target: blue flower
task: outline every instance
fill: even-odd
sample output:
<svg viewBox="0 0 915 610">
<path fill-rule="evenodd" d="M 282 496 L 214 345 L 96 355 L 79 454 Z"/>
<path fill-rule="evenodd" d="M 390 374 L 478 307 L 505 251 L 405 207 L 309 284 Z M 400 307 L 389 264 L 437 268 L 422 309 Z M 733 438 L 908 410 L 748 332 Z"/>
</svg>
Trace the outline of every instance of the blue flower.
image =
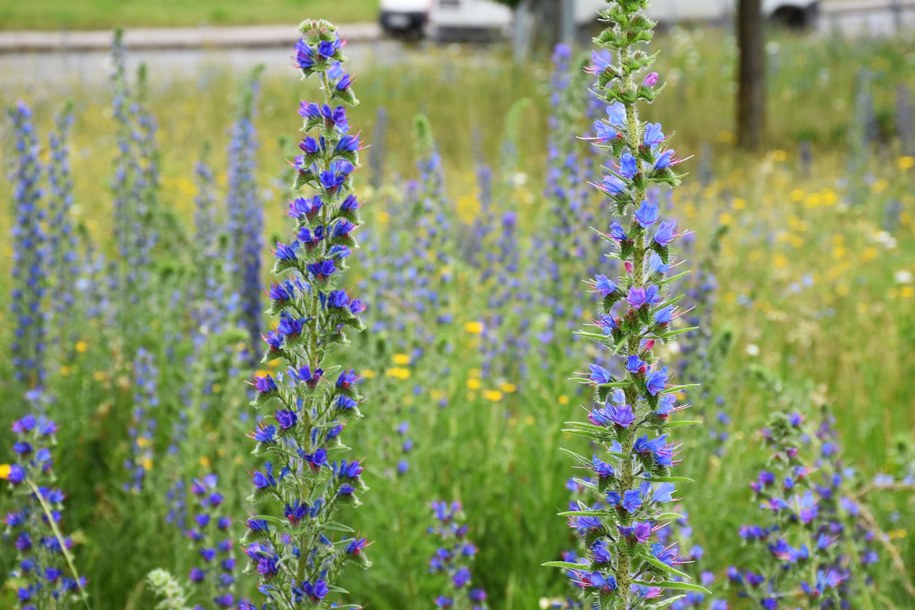
<svg viewBox="0 0 915 610">
<path fill-rule="evenodd" d="M 606 297 L 617 291 L 617 287 L 615 283 L 610 280 L 604 275 L 597 275 L 595 278 L 595 286 L 598 292 L 602 297 Z"/>
<path fill-rule="evenodd" d="M 675 230 L 676 232 L 676 222 L 672 220 L 665 220 L 660 223 L 654 237 L 655 242 L 662 246 L 668 246 L 676 237 Z"/>
<path fill-rule="evenodd" d="M 645 146 L 652 148 L 658 145 L 664 141 L 665 137 L 662 131 L 662 127 L 660 123 L 647 123 L 645 127 L 644 137 L 643 141 Z"/>
<path fill-rule="evenodd" d="M 634 177 L 638 171 L 638 163 L 635 157 L 629 153 L 624 153 L 620 159 L 620 164 L 619 173 L 623 178 L 630 179 Z"/>
<path fill-rule="evenodd" d="M 597 384 L 609 384 L 612 380 L 612 376 L 608 371 L 599 365 L 595 364 L 590 364 L 590 380 Z"/>
<path fill-rule="evenodd" d="M 648 392 L 651 396 L 655 396 L 664 391 L 668 378 L 668 367 L 665 366 L 651 372 L 646 376 L 646 387 Z"/>
<path fill-rule="evenodd" d="M 643 502 L 642 496 L 638 490 L 626 490 L 623 494 L 620 504 L 621 507 L 630 513 L 635 513 L 641 506 Z"/>
<path fill-rule="evenodd" d="M 646 228 L 656 223 L 661 215 L 657 205 L 647 200 L 643 200 L 640 206 L 635 212 L 635 218 L 639 225 Z"/>
</svg>

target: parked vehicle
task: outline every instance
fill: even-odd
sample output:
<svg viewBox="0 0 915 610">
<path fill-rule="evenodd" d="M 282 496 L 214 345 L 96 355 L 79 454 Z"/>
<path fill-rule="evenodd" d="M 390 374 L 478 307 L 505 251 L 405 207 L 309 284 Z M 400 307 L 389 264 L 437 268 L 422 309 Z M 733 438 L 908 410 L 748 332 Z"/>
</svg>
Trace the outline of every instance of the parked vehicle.
<svg viewBox="0 0 915 610">
<path fill-rule="evenodd" d="M 687 21 L 721 21 L 732 18 L 737 8 L 737 0 L 652 0 L 647 11 L 648 15 L 653 19 L 663 23 L 673 23 Z M 764 17 L 784 25 L 799 28 L 810 27 L 814 23 L 818 10 L 818 0 L 763 0 L 762 5 Z M 605 0 L 574 0 L 576 22 L 581 25 L 594 21 L 594 14 L 606 6 Z"/>
<path fill-rule="evenodd" d="M 514 15 L 508 7 L 491 0 L 429 0 L 428 5 L 428 34 L 438 40 L 507 36 L 512 27 Z M 723 21 L 732 19 L 736 11 L 737 0 L 652 0 L 647 12 L 650 17 L 662 23 L 673 23 L 693 21 Z M 818 0 L 762 0 L 764 17 L 790 27 L 803 28 L 811 26 L 817 15 Z M 605 0 L 565 0 L 572 3 L 572 16 L 580 29 L 596 22 L 596 13 L 607 6 Z M 382 0 L 382 4 L 409 4 L 408 0 L 388 1 Z"/>
<path fill-rule="evenodd" d="M 429 17 L 429 34 L 433 39 L 441 41 L 459 39 L 496 38 L 506 36 L 510 32 L 514 16 L 512 10 L 505 5 L 488 0 L 432 0 Z"/>
<path fill-rule="evenodd" d="M 428 18 L 432 0 L 380 0 L 379 24 L 386 35 L 406 38 L 422 38 Z"/>
</svg>

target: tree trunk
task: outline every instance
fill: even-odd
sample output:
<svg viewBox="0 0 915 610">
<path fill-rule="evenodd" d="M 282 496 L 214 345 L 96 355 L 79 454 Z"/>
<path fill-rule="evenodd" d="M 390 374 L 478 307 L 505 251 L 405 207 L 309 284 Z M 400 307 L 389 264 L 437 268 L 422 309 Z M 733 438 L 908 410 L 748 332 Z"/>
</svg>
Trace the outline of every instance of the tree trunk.
<svg viewBox="0 0 915 610">
<path fill-rule="evenodd" d="M 739 57 L 737 120 L 737 135 L 738 145 L 744 149 L 753 150 L 760 148 L 763 142 L 766 119 L 766 81 L 764 21 L 762 11 L 761 0 L 740 0 L 737 18 Z"/>
<path fill-rule="evenodd" d="M 529 59 L 531 51 L 535 49 L 546 49 L 549 53 L 561 39 L 563 27 L 563 12 L 559 0 L 521 0 L 515 8 L 513 41 L 514 53 L 516 61 L 523 62 Z"/>
<path fill-rule="evenodd" d="M 559 0 L 534 0 L 533 3 L 536 33 L 535 34 L 535 44 L 538 48 L 552 51 L 553 47 L 559 42 L 561 33 L 561 10 Z"/>
</svg>

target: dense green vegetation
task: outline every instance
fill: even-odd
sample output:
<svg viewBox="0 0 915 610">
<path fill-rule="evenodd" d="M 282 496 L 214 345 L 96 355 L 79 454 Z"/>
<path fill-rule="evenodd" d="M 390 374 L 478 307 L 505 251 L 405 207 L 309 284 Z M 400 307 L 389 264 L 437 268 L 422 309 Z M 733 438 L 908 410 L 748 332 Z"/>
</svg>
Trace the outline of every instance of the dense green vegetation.
<svg viewBox="0 0 915 610">
<path fill-rule="evenodd" d="M 708 550 L 702 567 L 722 574 L 726 566 L 749 559 L 735 532 L 742 523 L 757 519 L 747 486 L 766 457 L 755 432 L 775 408 L 828 404 L 833 408 L 847 459 L 867 479 L 880 472 L 901 473 L 897 441 L 913 428 L 915 305 L 915 160 L 900 149 L 894 91 L 900 83 L 915 89 L 915 58 L 911 40 L 859 41 L 785 36 L 770 43 L 771 148 L 756 156 L 735 151 L 732 129 L 734 42 L 715 32 L 678 31 L 657 40 L 667 92 L 649 113 L 675 130 L 677 150 L 695 156 L 682 166 L 690 173 L 676 196 L 675 213 L 697 236 L 692 261 L 708 260 L 713 236 L 725 227 L 716 261 L 718 286 L 712 332 L 729 346 L 712 390 L 725 396 L 732 423 L 724 457 L 716 455 L 702 428 L 684 432 L 684 474 L 696 480 L 682 488 L 696 540 Z M 372 540 L 373 570 L 352 577 L 354 599 L 381 610 L 427 607 L 438 588 L 425 569 L 432 545 L 425 533 L 429 500 L 462 497 L 480 554 L 475 568 L 496 610 L 530 610 L 542 596 L 561 595 L 567 586 L 558 574 L 539 566 L 569 545 L 567 529 L 555 514 L 569 502 L 564 483 L 575 472 L 559 448 L 573 443 L 560 431 L 564 421 L 578 417 L 580 398 L 568 378 L 588 360 L 586 346 L 560 331 L 544 357 L 531 350 L 529 378 L 481 378 L 478 333 L 492 286 L 460 258 L 454 265 L 453 322 L 439 330 L 454 357 L 445 376 L 397 351 L 397 336 L 369 334 L 355 342 L 351 365 L 368 372 L 366 415 L 347 442 L 369 461 L 365 477 L 372 489 L 358 513 L 358 529 Z M 171 230 L 158 260 L 160 304 L 145 313 L 142 333 L 120 338 L 102 323 L 77 330 L 71 356 L 55 355 L 50 384 L 61 429 L 57 463 L 79 560 L 97 608 L 150 608 L 142 582 L 149 569 L 166 566 L 182 576 L 188 568 L 183 535 L 162 524 L 167 506 L 162 493 L 131 496 L 120 489 L 133 392 L 129 353 L 140 343 L 152 349 L 160 369 L 159 449 L 165 448 L 172 421 L 186 402 L 181 390 L 193 370 L 181 317 L 170 315 L 169 297 L 186 277 L 195 192 L 192 167 L 206 142 L 221 190 L 226 185 L 225 150 L 239 76 L 218 70 L 199 79 L 161 85 L 153 73 L 147 102 L 159 122 L 160 221 Z M 371 189 L 368 166 L 358 174 L 368 230 L 409 240 L 413 227 L 403 221 L 404 178 L 415 178 L 412 126 L 415 113 L 427 114 L 444 158 L 449 219 L 457 234 L 481 214 L 474 172 L 484 162 L 496 168 L 499 191 L 488 221 L 494 225 L 505 211 L 517 212 L 524 269 L 542 245 L 534 236 L 551 222 L 544 192 L 548 104 L 548 67 L 544 62 L 519 69 L 499 53 L 465 50 L 409 54 L 403 65 L 355 64 L 361 102 L 349 119 L 385 158 L 380 189 Z M 112 255 L 110 185 L 115 146 L 108 91 L 57 85 L 28 92 L 40 126 L 47 126 L 65 91 L 76 107 L 73 147 L 76 218 L 102 250 Z M 345 19 L 371 19 L 369 2 L 238 3 L 238 13 L 215 14 L 208 3 L 121 3 L 101 20 L 75 12 L 54 27 L 211 22 L 296 21 L 303 11 Z M 293 76 L 270 73 L 264 77 L 256 125 L 262 143 L 257 155 L 268 242 L 285 227 L 285 163 L 293 153 L 298 101 L 308 95 Z M 219 404 L 195 438 L 209 449 L 199 468 L 218 470 L 227 502 L 243 520 L 249 487 L 251 410 L 244 401 L 246 370 L 218 389 Z M 907 566 L 915 559 L 910 502 L 903 497 L 873 496 L 875 512 Z M 388 477 L 380 446 L 393 440 L 394 413 L 409 420 L 416 443 L 407 477 Z M 507 113 L 523 97 L 519 171 L 508 175 L 498 169 Z M 872 76 L 873 139 L 861 142 L 856 77 L 864 69 Z M 0 360 L 0 421 L 10 421 L 23 408 L 6 358 Z M 881 607 L 908 607 L 897 574 L 884 558 Z M 39 26 L 6 1 L 0 9 L 2 26 Z M 171 474 L 156 461 L 149 470 L 150 490 L 164 490 Z M 357 273 L 364 280 L 375 271 L 372 251 L 359 251 Z M 565 295 L 569 309 L 591 309 L 591 296 L 582 291 Z M 1 257 L 0 301 L 5 312 L 9 256 Z M 382 143 L 373 142 L 378 108 L 388 109 Z M 7 107 L 25 93 L 2 87 L 0 105 Z M 392 284 L 379 291 L 387 299 L 407 298 Z M 4 312 L 0 344 L 6 345 L 11 327 Z M 8 235 L 10 214 L 2 213 L 0 229 Z M 508 303 L 505 316 L 519 316 L 517 304 Z M 9 184 L 1 183 L 0 198 L 9 199 Z M 584 276 L 584 266 L 566 272 Z"/>
</svg>

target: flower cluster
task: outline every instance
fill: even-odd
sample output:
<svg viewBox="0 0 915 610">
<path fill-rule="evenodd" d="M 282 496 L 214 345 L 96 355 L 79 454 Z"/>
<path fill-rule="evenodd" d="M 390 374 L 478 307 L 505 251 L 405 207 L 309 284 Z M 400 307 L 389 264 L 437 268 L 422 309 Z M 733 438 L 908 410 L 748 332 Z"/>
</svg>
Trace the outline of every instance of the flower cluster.
<svg viewBox="0 0 915 610">
<path fill-rule="evenodd" d="M 660 543 L 666 546 L 675 545 L 682 550 L 681 557 L 684 561 L 683 568 L 692 578 L 696 578 L 704 587 L 710 587 L 716 578 L 712 572 L 702 569 L 702 561 L 705 554 L 704 548 L 693 540 L 692 534 L 693 530 L 686 512 L 679 505 L 673 508 L 680 515 L 677 519 L 661 527 L 657 533 Z M 673 590 L 670 595 L 675 598 L 670 604 L 671 610 L 685 610 L 689 608 L 709 608 L 709 610 L 727 610 L 727 602 L 723 599 L 709 599 L 703 591 L 687 591 L 683 593 Z M 674 580 L 682 580 L 679 576 Z"/>
<path fill-rule="evenodd" d="M 621 275 L 615 280 L 598 273 L 589 283 L 601 299 L 601 310 L 592 329 L 580 333 L 606 347 L 619 363 L 610 370 L 595 362 L 578 380 L 594 389 L 588 423 L 571 422 L 569 429 L 605 452 L 590 458 L 570 452 L 590 476 L 579 482 L 593 493 L 595 503 L 578 502 L 575 509 L 566 513 L 586 552 L 579 562 L 549 562 L 570 572 L 587 605 L 597 609 L 643 607 L 668 589 L 706 591 L 702 587 L 672 578 L 687 578 L 676 566 L 680 561 L 676 546 L 664 546 L 657 538 L 657 529 L 674 517 L 665 506 L 674 501 L 675 483 L 683 479 L 671 475 L 680 449 L 667 432 L 672 414 L 684 408 L 677 404 L 677 394 L 685 387 L 671 385 L 669 368 L 661 363 L 655 347 L 683 331 L 671 329 L 680 298 L 668 295 L 668 284 L 676 277 L 669 274 L 676 261 L 671 254 L 671 246 L 681 234 L 673 220 L 662 219 L 656 191 L 661 185 L 674 186 L 680 181 L 674 169 L 678 161 L 659 124 L 640 121 L 638 105 L 655 100 L 658 74 L 646 73 L 655 58 L 642 48 L 652 37 L 653 24 L 643 13 L 647 0 L 614 0 L 600 17 L 611 25 L 595 40 L 612 54 L 594 53 L 588 72 L 597 78 L 593 90 L 607 104 L 597 143 L 611 156 L 599 188 L 606 196 L 617 217 L 602 238 L 612 247 L 608 257 L 619 259 Z"/>
<path fill-rule="evenodd" d="M 12 446 L 18 462 L 0 465 L 0 479 L 6 480 L 18 503 L 17 508 L 6 514 L 4 521 L 6 528 L 4 538 L 13 544 L 16 559 L 9 582 L 15 586 L 19 607 L 23 610 L 36 610 L 40 608 L 63 608 L 85 596 L 85 580 L 77 574 L 70 551 L 72 547 L 71 538 L 62 536 L 61 527 L 64 493 L 53 485 L 51 448 L 58 425 L 43 416 L 28 415 L 13 423 L 12 429 L 17 439 Z"/>
<path fill-rule="evenodd" d="M 149 297 L 149 280 L 153 253 L 158 237 L 154 216 L 158 189 L 158 168 L 155 141 L 156 126 L 154 118 L 143 105 L 146 82 L 146 70 L 141 64 L 134 89 L 128 81 L 122 31 L 116 31 L 113 39 L 112 54 L 113 115 L 117 124 L 115 172 L 112 188 L 114 197 L 113 231 L 119 257 L 114 263 L 116 267 L 108 280 L 114 284 L 108 289 L 118 295 L 117 310 L 122 331 L 126 337 L 136 331 L 139 317 L 135 315 L 135 306 Z"/>
<path fill-rule="evenodd" d="M 257 98 L 259 90 L 259 76 L 263 68 L 259 65 L 243 81 L 236 119 L 231 128 L 231 140 L 228 152 L 228 185 L 227 204 L 228 220 L 226 230 L 229 241 L 227 254 L 228 277 L 241 279 L 235 299 L 240 310 L 239 326 L 248 332 L 250 338 L 249 347 L 253 350 L 261 333 L 261 275 L 261 261 L 263 246 L 263 209 L 255 180 L 257 141 L 254 119 Z M 256 362 L 254 351 L 249 351 L 251 361 Z"/>
<path fill-rule="evenodd" d="M 48 179 L 51 195 L 49 210 L 49 269 L 53 277 L 53 323 L 48 325 L 57 332 L 55 339 L 62 346 L 74 339 L 67 331 L 72 328 L 69 314 L 75 304 L 75 284 L 79 274 L 79 262 L 76 236 L 70 215 L 73 203 L 72 184 L 69 156 L 68 140 L 73 121 L 72 105 L 68 103 L 55 117 L 55 130 L 49 137 L 51 162 L 48 166 Z"/>
<path fill-rule="evenodd" d="M 229 517 L 219 512 L 225 497 L 217 490 L 218 478 L 214 473 L 192 482 L 191 491 L 196 501 L 196 508 L 191 527 L 185 532 L 196 548 L 201 564 L 191 568 L 188 578 L 194 585 L 207 590 L 207 596 L 217 608 L 231 608 L 235 603 L 234 591 L 235 585 L 234 573 L 236 562 L 233 552 L 233 542 L 228 533 L 231 522 Z"/>
<path fill-rule="evenodd" d="M 125 490 L 138 494 L 143 490 L 146 473 L 152 468 L 154 457 L 154 436 L 156 428 L 156 420 L 153 414 L 159 405 L 158 392 L 158 369 L 156 368 L 153 355 L 141 347 L 137 353 L 134 363 L 134 382 L 135 386 L 133 414 L 129 431 L 130 445 L 129 455 L 124 465 L 130 479 L 124 485 Z"/>
<path fill-rule="evenodd" d="M 254 378 L 255 406 L 270 410 L 253 432 L 257 453 L 268 459 L 253 475 L 253 500 L 265 508 L 279 507 L 283 518 L 252 516 L 244 542 L 250 568 L 259 575 L 260 589 L 273 608 L 327 608 L 337 590 L 332 582 L 346 563 L 354 562 L 367 566 L 364 538 L 339 533 L 351 531 L 336 521 L 340 507 L 358 504 L 357 494 L 364 489 L 361 462 L 343 458 L 348 450 L 339 440 L 347 422 L 360 416 L 359 376 L 352 370 L 332 365 L 324 360 L 334 346 L 346 343 L 345 327 L 362 330 L 359 314 L 365 309 L 363 304 L 338 286 L 348 258 L 356 243 L 353 234 L 359 224 L 359 203 L 352 191 L 352 174 L 358 165 L 359 137 L 351 133 L 344 104 L 356 104 L 351 77 L 343 71 L 343 43 L 332 23 L 308 20 L 299 25 L 300 38 L 293 57 L 305 78 L 316 76 L 324 93 L 323 103 L 302 102 L 299 111 L 304 120 L 303 136 L 294 163 L 295 175 L 294 190 L 309 188 L 313 194 L 298 196 L 290 202 L 289 215 L 297 222 L 292 241 L 276 243 L 274 272 L 280 280 L 269 288 L 271 311 L 278 323 L 267 333 L 265 361 L 279 359 L 285 363 L 285 373 L 259 374 Z"/>
<path fill-rule="evenodd" d="M 46 328 L 42 304 L 47 288 L 46 238 L 43 227 L 44 213 L 40 206 L 42 195 L 40 186 L 41 166 L 39 160 L 39 147 L 30 108 L 21 102 L 8 112 L 12 123 L 16 159 L 10 177 L 14 190 L 14 222 L 12 230 L 13 281 L 11 307 L 15 323 L 14 337 L 11 345 L 15 374 L 18 381 L 26 383 L 31 389 L 45 384 L 45 342 Z"/>
<path fill-rule="evenodd" d="M 767 525 L 743 525 L 738 532 L 745 543 L 758 548 L 758 559 L 753 570 L 728 569 L 728 578 L 742 597 L 750 598 L 760 607 L 770 610 L 786 607 L 784 597 L 800 593 L 800 600 L 791 600 L 791 606 L 801 602 L 809 608 L 856 607 L 858 596 L 864 594 L 870 580 L 866 569 L 879 560 L 873 547 L 874 533 L 861 518 L 862 506 L 852 492 L 854 472 L 842 466 L 830 416 L 827 412 L 813 433 L 808 429 L 803 414 L 774 413 L 762 434 L 771 453 L 767 464 L 750 486 L 761 510 L 767 515 Z"/>
<path fill-rule="evenodd" d="M 468 528 L 464 523 L 465 519 L 461 503 L 454 501 L 450 505 L 444 501 L 436 501 L 431 504 L 435 524 L 428 530 L 438 538 L 439 545 L 429 562 L 430 573 L 441 574 L 447 576 L 447 592 L 434 600 L 437 608 L 452 608 L 456 610 L 483 610 L 487 607 L 485 590 L 478 588 L 472 588 L 472 575 L 468 565 L 476 555 L 477 549 L 467 538 Z"/>
</svg>

